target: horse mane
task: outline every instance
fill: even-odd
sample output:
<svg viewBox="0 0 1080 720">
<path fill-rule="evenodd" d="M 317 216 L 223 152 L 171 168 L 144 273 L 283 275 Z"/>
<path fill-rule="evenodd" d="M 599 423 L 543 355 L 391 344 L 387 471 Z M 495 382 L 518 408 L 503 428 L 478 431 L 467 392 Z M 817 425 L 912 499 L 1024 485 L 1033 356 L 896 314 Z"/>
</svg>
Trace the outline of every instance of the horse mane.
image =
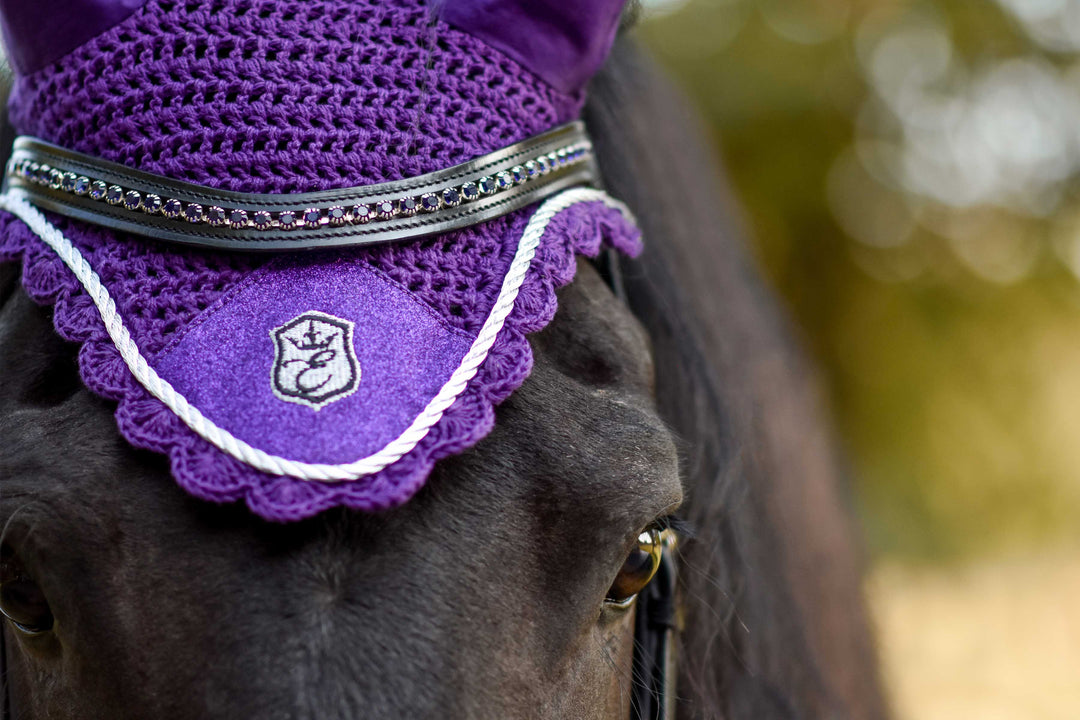
<svg viewBox="0 0 1080 720">
<path fill-rule="evenodd" d="M 644 230 L 647 249 L 637 261 L 620 260 L 629 305 L 652 339 L 656 371 L 656 395 L 661 415 L 682 441 L 683 478 L 688 493 L 684 513 L 696 536 L 683 547 L 680 564 L 684 632 L 680 644 L 677 717 L 708 718 L 887 717 L 860 587 L 862 561 L 852 526 L 847 490 L 821 405 L 814 373 L 745 248 L 737 211 L 718 175 L 713 152 L 686 101 L 632 43 L 621 39 L 603 72 L 593 82 L 585 114 L 609 191 L 630 204 Z"/>
</svg>

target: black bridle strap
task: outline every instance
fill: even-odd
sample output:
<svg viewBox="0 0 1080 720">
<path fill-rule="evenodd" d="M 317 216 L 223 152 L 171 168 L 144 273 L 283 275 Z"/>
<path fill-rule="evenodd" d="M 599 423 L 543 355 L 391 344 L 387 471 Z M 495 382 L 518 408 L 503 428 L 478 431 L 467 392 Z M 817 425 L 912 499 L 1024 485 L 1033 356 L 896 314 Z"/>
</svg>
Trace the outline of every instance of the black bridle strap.
<svg viewBox="0 0 1080 720">
<path fill-rule="evenodd" d="M 639 595 L 636 606 L 633 667 L 633 687 L 631 697 L 631 720 L 675 720 L 674 685 L 676 679 L 673 640 L 676 629 L 676 584 L 677 580 L 673 548 L 665 547 L 659 568 L 653 580 Z"/>
<path fill-rule="evenodd" d="M 0 641 L 0 686 L 3 690 L 0 708 L 0 720 L 12 720 L 10 681 L 7 670 L 6 642 L 5 638 L 7 630 L 6 625 L 6 620 L 0 620 Z"/>
</svg>

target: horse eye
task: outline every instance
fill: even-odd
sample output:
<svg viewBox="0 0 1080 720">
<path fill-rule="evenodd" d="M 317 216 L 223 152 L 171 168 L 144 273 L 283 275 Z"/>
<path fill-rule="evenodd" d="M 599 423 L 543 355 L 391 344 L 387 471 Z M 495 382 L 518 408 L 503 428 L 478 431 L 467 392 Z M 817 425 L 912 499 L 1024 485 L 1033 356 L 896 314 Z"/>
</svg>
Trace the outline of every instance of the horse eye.
<svg viewBox="0 0 1080 720">
<path fill-rule="evenodd" d="M 626 559 L 607 594 L 606 601 L 619 606 L 628 606 L 637 594 L 648 585 L 656 573 L 660 563 L 663 550 L 662 530 L 654 526 L 643 531 L 638 537 L 637 544 Z"/>
<path fill-rule="evenodd" d="M 0 613 L 10 621 L 15 628 L 27 634 L 36 635 L 47 632 L 53 628 L 53 614 L 41 590 L 31 577 L 14 553 L 5 548 L 0 553 Z"/>
</svg>

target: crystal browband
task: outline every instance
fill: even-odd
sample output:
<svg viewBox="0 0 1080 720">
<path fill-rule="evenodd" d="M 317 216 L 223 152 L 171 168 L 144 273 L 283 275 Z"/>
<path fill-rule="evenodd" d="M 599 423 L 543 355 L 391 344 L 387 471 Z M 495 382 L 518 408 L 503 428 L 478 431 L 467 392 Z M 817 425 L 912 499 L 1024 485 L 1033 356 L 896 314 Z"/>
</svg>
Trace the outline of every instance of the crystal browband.
<svg viewBox="0 0 1080 720">
<path fill-rule="evenodd" d="M 151 174 L 75 152 L 27 136 L 16 138 L 6 172 L 5 191 L 45 210 L 117 230 L 161 240 L 232 250 L 291 250 L 367 244 L 409 239 L 457 229 L 484 222 L 541 200 L 571 186 L 596 183 L 597 173 L 591 145 L 581 122 L 573 122 L 454 167 L 399 181 L 327 191 L 295 194 L 249 194 L 215 189 Z"/>
</svg>

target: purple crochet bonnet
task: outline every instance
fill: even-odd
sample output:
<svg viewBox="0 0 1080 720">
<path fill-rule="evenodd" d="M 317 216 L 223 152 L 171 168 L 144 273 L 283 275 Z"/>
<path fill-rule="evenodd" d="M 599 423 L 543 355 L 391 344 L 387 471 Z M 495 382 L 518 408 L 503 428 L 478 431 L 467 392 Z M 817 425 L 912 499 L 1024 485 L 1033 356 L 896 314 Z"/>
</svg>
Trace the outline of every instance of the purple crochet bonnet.
<svg viewBox="0 0 1080 720">
<path fill-rule="evenodd" d="M 533 362 L 526 336 L 550 323 L 556 309 L 555 289 L 573 280 L 576 254 L 595 256 L 605 245 L 635 255 L 640 235 L 623 208 L 597 191 L 578 192 L 545 214 L 534 205 L 467 227 L 408 241 L 303 252 L 242 253 L 165 243 L 47 212 L 51 235 L 34 230 L 13 210 L 0 212 L 0 261 L 22 261 L 22 285 L 35 302 L 53 304 L 56 331 L 80 345 L 79 369 L 88 389 L 115 402 L 118 430 L 132 445 L 168 455 L 174 479 L 190 494 L 215 502 L 245 501 L 256 514 L 277 522 L 303 519 L 335 505 L 374 511 L 405 502 L 423 485 L 437 459 L 469 449 L 493 428 L 495 406 L 522 384 Z M 223 191 L 287 195 L 392 182 L 450 168 L 563 125 L 580 114 L 586 82 L 602 63 L 614 36 L 623 0 L 566 3 L 555 0 L 451 0 L 440 5 L 419 0 L 0 0 L 5 39 L 15 74 L 9 116 L 17 133 L 136 170 Z M 60 238 L 71 245 L 68 256 L 56 248 Z"/>
</svg>

